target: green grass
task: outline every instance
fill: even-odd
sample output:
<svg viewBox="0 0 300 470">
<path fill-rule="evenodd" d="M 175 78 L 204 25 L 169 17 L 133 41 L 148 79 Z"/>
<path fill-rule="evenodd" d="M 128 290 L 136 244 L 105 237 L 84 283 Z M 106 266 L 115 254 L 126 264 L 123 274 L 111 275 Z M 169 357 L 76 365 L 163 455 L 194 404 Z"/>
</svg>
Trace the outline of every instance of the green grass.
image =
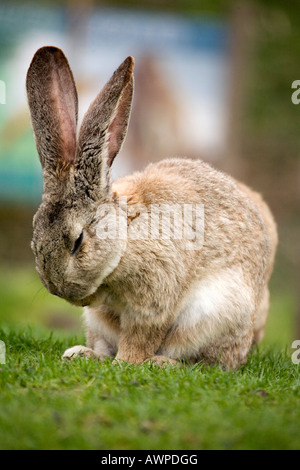
<svg viewBox="0 0 300 470">
<path fill-rule="evenodd" d="M 236 372 L 225 372 L 218 367 L 205 368 L 200 365 L 180 369 L 172 367 L 162 369 L 152 365 L 137 366 L 112 364 L 110 359 L 103 363 L 82 359 L 65 363 L 60 357 L 67 347 L 84 341 L 79 319 L 81 309 L 74 309 L 61 300 L 49 295 L 40 287 L 40 283 L 32 270 L 24 270 L 0 272 L 0 338 L 6 344 L 6 363 L 0 366 L 0 449 L 110 449 L 147 450 L 244 449 L 300 449 L 299 425 L 300 419 L 300 366 L 291 361 L 293 335 L 292 326 L 293 299 L 288 295 L 274 296 L 266 338 L 260 347 L 254 350 L 246 365 Z"/>
<path fill-rule="evenodd" d="M 0 382 L 1 399 L 0 414 L 0 449 L 149 449 L 300 449 L 299 423 L 300 419 L 300 367 L 292 363 L 289 352 L 266 347 L 254 351 L 247 364 L 238 371 L 226 373 L 217 367 L 204 368 L 200 365 L 179 369 L 172 367 L 162 369 L 152 365 L 112 365 L 110 360 L 100 363 L 84 359 L 63 363 L 60 357 L 68 342 L 51 335 L 41 339 L 33 330 L 19 333 L 1 331 L 1 336 L 6 344 L 6 364 L 1 365 Z"/>
</svg>

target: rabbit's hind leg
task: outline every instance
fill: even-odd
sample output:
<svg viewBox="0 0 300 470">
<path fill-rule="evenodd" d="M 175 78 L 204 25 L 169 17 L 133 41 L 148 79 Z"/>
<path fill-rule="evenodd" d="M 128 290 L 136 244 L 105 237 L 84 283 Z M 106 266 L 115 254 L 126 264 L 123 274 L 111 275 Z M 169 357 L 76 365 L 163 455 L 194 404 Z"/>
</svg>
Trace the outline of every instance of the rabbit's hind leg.
<svg viewBox="0 0 300 470">
<path fill-rule="evenodd" d="M 197 362 L 202 362 L 207 365 L 219 365 L 223 368 L 229 370 L 234 370 L 246 363 L 250 351 L 253 344 L 253 330 L 249 330 L 248 332 L 238 337 L 228 337 L 213 343 L 212 343 L 202 350 Z"/>
</svg>

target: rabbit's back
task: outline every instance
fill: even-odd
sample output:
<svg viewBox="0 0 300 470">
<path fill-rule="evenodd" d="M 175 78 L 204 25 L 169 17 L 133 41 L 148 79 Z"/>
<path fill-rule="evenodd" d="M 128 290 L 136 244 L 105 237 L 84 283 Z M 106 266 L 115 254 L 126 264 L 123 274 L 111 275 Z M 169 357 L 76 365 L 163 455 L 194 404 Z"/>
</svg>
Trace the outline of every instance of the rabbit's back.
<svg viewBox="0 0 300 470">
<path fill-rule="evenodd" d="M 211 272 L 237 265 L 243 267 L 244 274 L 250 284 L 254 287 L 267 281 L 272 269 L 277 241 L 276 225 L 268 207 L 259 194 L 200 160 L 178 159 L 167 159 L 155 164 L 150 164 L 143 173 L 136 173 L 115 182 L 113 188 L 116 196 L 126 196 L 129 206 L 142 205 L 148 207 L 161 204 L 183 206 L 200 204 L 203 208 L 203 243 L 193 258 L 199 263 L 194 266 L 195 274 L 199 271 L 200 276 L 206 268 Z M 184 243 L 175 242 L 178 252 L 185 249 Z"/>
</svg>

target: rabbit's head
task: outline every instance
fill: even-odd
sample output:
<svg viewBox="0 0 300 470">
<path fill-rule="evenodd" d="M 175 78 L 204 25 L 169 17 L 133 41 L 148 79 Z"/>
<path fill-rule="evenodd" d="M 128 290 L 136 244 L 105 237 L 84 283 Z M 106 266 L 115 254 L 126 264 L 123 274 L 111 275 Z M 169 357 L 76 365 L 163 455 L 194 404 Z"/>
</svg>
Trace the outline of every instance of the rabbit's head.
<svg viewBox="0 0 300 470">
<path fill-rule="evenodd" d="M 125 241 L 118 237 L 98 237 L 98 229 L 104 216 L 106 221 L 115 219 L 116 209 L 111 188 L 110 167 L 122 144 L 127 130 L 133 91 L 133 58 L 129 57 L 121 64 L 87 111 L 77 137 L 77 94 L 73 76 L 66 58 L 60 49 L 53 47 L 43 47 L 37 51 L 28 70 L 26 85 L 32 124 L 37 148 L 43 171 L 44 190 L 42 202 L 34 218 L 32 248 L 35 256 L 37 269 L 44 284 L 50 292 L 77 304 L 87 304 L 101 283 L 117 266 L 123 253 Z M 105 207 L 104 211 L 98 210 Z"/>
</svg>

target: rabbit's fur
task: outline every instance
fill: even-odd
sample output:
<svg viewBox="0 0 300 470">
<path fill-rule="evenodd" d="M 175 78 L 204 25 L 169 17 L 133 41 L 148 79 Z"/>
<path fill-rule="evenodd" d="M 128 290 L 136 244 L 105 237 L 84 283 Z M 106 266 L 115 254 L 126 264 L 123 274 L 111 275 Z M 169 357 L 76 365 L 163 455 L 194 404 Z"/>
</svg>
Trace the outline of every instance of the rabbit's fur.
<svg viewBox="0 0 300 470">
<path fill-rule="evenodd" d="M 108 356 L 137 364 L 149 359 L 160 364 L 181 360 L 191 362 L 218 363 L 227 368 L 236 368 L 245 362 L 252 345 L 262 338 L 269 306 L 268 283 L 273 266 L 277 241 L 276 225 L 270 212 L 260 195 L 200 160 L 168 159 L 156 164 L 150 164 L 143 173 L 137 173 L 111 183 L 110 168 L 126 134 L 133 92 L 133 59 L 129 56 L 116 71 L 86 113 L 77 138 L 77 94 L 71 70 L 62 51 L 53 47 L 43 47 L 36 52 L 27 74 L 27 93 L 35 139 L 43 170 L 44 184 L 43 200 L 35 216 L 32 246 L 41 279 L 48 290 L 76 305 L 83 305 L 88 347 L 76 346 L 67 350 L 62 357 L 71 358 L 80 355 L 104 359 Z M 202 205 L 204 213 L 204 237 L 199 246 L 192 247 L 194 241 L 173 237 L 136 237 L 154 206 L 163 204 L 181 208 L 187 205 Z M 99 226 L 114 220 L 115 214 L 129 236 L 99 237 Z"/>
</svg>

